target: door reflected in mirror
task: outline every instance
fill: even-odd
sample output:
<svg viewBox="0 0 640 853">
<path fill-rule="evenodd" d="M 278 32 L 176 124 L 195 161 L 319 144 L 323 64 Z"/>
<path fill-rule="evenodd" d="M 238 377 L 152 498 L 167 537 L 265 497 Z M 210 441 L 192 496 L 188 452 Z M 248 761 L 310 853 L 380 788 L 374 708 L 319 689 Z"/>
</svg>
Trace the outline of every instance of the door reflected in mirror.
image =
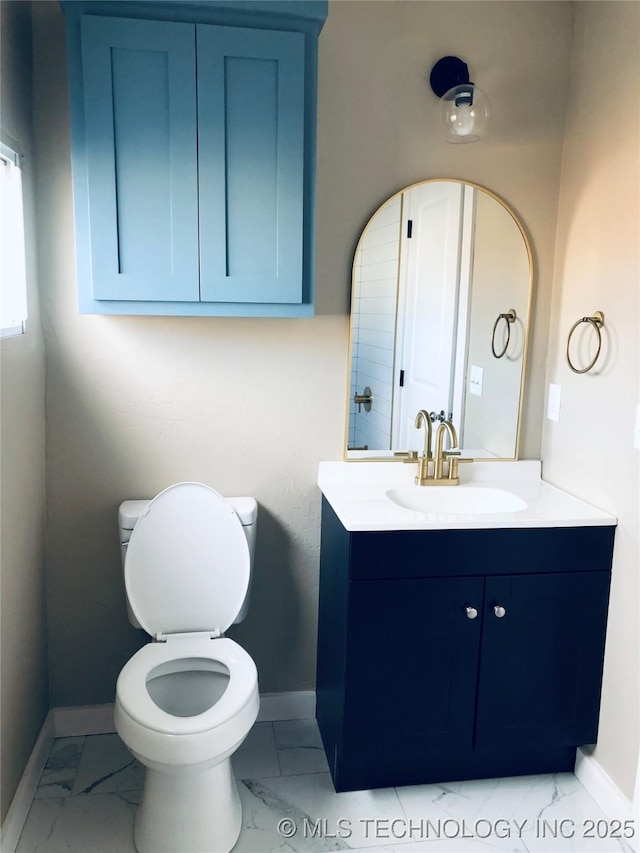
<svg viewBox="0 0 640 853">
<path fill-rule="evenodd" d="M 397 193 L 378 209 L 365 228 L 358 243 L 353 264 L 347 458 L 393 457 L 394 452 L 422 449 L 422 437 L 413 425 L 419 409 L 429 412 L 433 421 L 448 419 L 454 423 L 464 455 L 479 458 L 517 458 L 533 273 L 530 247 L 521 225 L 505 204 L 489 191 L 472 184 L 451 180 L 423 181 Z"/>
</svg>

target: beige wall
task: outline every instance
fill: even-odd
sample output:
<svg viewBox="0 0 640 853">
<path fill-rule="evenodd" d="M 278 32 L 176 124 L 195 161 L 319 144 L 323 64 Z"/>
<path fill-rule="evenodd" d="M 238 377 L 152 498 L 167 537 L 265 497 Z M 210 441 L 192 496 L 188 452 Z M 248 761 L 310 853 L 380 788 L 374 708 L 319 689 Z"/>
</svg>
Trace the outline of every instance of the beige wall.
<svg viewBox="0 0 640 853">
<path fill-rule="evenodd" d="M 317 317 L 309 320 L 268 320 L 92 317 L 76 314 L 63 17 L 55 3 L 35 3 L 35 74 L 39 185 L 42 284 L 47 350 L 50 668 L 53 706 L 111 701 L 118 670 L 145 638 L 127 624 L 117 543 L 116 510 L 121 499 L 150 496 L 169 483 L 192 478 L 210 483 L 225 494 L 254 494 L 260 505 L 255 591 L 247 622 L 231 632 L 255 658 L 263 692 L 310 688 L 314 684 L 320 497 L 315 484 L 318 461 L 342 456 L 345 418 L 349 292 L 352 256 L 360 231 L 378 205 L 401 187 L 427 177 L 454 176 L 484 184 L 505 198 L 521 217 L 534 242 L 538 270 L 533 347 L 524 446 L 526 455 L 538 457 L 566 75 L 572 5 L 540 2 L 333 2 L 320 42 L 317 238 Z M 437 140 L 436 101 L 423 77 L 437 58 L 453 50 L 463 55 L 492 99 L 495 115 L 491 137 L 478 146 L 450 146 Z"/>
<path fill-rule="evenodd" d="M 640 71 L 640 5 L 631 1 L 578 3 L 571 66 L 571 82 L 561 186 L 548 375 L 548 380 L 563 386 L 560 422 L 545 421 L 542 457 L 544 478 L 619 517 L 616 536 L 599 740 L 595 755 L 601 765 L 628 797 L 632 798 L 639 747 L 640 692 L 638 556 L 640 552 L 639 451 L 633 448 L 633 428 L 640 395 L 639 275 L 640 263 L 639 167 Z M 585 375 L 572 374 L 565 360 L 566 334 L 576 319 L 602 309 L 606 318 L 603 353 L 596 369 Z M 585 356 L 577 345 L 576 358 Z"/>
<path fill-rule="evenodd" d="M 24 152 L 23 175 L 24 210 L 27 245 L 28 321 L 26 335 L 1 340 L 1 511 L 1 659 L 2 677 L 0 738 L 2 742 L 1 816 L 3 820 L 48 709 L 47 684 L 44 542 L 45 511 L 44 356 L 37 301 L 33 188 L 34 166 L 31 139 L 31 29 L 29 4 L 9 1 L 1 3 L 2 140 L 16 150 Z"/>
</svg>

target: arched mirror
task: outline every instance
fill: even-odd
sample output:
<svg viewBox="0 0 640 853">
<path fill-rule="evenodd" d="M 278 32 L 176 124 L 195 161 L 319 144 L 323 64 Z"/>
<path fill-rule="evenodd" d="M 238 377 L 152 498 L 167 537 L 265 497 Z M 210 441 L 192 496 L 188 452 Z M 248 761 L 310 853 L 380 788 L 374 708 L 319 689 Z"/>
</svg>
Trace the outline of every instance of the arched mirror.
<svg viewBox="0 0 640 853">
<path fill-rule="evenodd" d="M 392 457 L 394 453 L 422 449 L 423 436 L 414 428 L 415 415 L 421 408 L 430 413 L 432 421 L 448 419 L 454 423 L 464 455 L 476 458 L 517 458 L 533 275 L 531 252 L 524 230 L 509 208 L 496 195 L 474 184 L 453 180 L 429 180 L 412 185 L 394 195 L 377 210 L 366 226 L 357 245 L 353 267 L 350 350 L 350 376 L 346 459 Z"/>
</svg>

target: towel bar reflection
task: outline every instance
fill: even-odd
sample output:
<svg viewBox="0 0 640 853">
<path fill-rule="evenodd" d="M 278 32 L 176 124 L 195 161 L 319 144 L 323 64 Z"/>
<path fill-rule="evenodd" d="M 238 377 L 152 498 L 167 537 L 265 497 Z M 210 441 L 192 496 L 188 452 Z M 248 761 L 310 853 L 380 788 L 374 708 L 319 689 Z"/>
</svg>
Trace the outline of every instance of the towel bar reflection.
<svg viewBox="0 0 640 853">
<path fill-rule="evenodd" d="M 358 407 L 358 412 L 361 412 L 361 407 L 364 406 L 365 412 L 370 412 L 372 407 L 372 392 L 370 386 L 365 386 L 363 394 L 354 393 L 354 402 Z"/>
<path fill-rule="evenodd" d="M 602 344 L 602 338 L 601 329 L 604 325 L 604 313 L 596 310 L 592 316 L 586 316 L 579 319 L 572 325 L 568 335 L 566 350 L 566 356 L 568 364 L 571 370 L 578 374 L 584 374 L 591 370 L 595 365 L 600 355 Z M 572 336 L 577 328 L 584 323 L 589 323 L 595 329 L 597 336 L 597 348 L 595 354 L 589 364 L 584 368 L 579 369 L 575 367 L 571 360 L 570 351 L 570 345 Z"/>
<path fill-rule="evenodd" d="M 515 309 L 510 309 L 508 312 L 499 314 L 494 324 L 492 333 L 491 344 L 492 355 L 497 359 L 502 358 L 506 353 L 510 342 L 511 326 L 515 321 L 517 316 Z M 496 332 L 501 319 L 506 322 L 506 341 L 502 350 L 499 354 L 496 351 L 495 342 Z"/>
</svg>

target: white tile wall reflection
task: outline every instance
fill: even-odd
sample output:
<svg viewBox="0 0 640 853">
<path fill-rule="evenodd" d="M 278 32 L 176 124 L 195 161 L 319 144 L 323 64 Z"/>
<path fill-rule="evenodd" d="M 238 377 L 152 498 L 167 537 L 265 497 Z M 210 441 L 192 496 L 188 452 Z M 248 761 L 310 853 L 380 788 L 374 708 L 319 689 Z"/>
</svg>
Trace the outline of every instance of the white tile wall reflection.
<svg viewBox="0 0 640 853">
<path fill-rule="evenodd" d="M 386 203 L 375 215 L 375 221 L 368 226 L 359 248 L 354 269 L 352 325 L 351 381 L 349 425 L 349 446 L 389 449 L 393 384 L 393 372 L 397 299 L 401 202 L 399 196 Z M 367 386 L 371 387 L 374 398 L 373 408 L 368 413 L 363 407 L 359 412 L 353 401 L 355 392 L 362 394 Z"/>
<path fill-rule="evenodd" d="M 573 775 L 566 774 L 464 782 L 352 792 L 336 794 L 330 779 L 315 720 L 257 723 L 235 757 L 234 766 L 243 805 L 243 830 L 233 853 L 269 853 L 273 851 L 371 851 L 393 853 L 482 853 L 496 850 L 505 853 L 591 853 L 629 850 L 620 839 L 585 839 L 586 821 L 604 819 L 602 812 Z M 116 735 L 100 735 L 83 738 L 62 738 L 55 742 L 33 802 L 17 850 L 28 853 L 134 853 L 133 822 L 143 782 L 143 769 L 129 754 Z"/>
</svg>

